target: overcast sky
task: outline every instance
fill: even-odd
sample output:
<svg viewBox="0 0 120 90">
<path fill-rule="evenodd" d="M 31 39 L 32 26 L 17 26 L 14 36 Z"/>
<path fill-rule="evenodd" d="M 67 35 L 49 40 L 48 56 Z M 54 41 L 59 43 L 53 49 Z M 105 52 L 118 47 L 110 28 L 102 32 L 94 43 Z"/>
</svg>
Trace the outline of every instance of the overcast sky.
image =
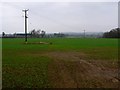
<svg viewBox="0 0 120 90">
<path fill-rule="evenodd" d="M 22 11 L 22 9 L 29 9 L 28 14 L 28 32 L 29 32 L 33 29 L 40 29 L 44 30 L 49 33 L 53 32 L 83 32 L 83 30 L 86 30 L 88 32 L 104 32 L 109 31 L 114 28 L 118 27 L 118 2 L 35 2 L 31 1 L 33 2 L 2 2 L 1 11 L 2 9 L 2 16 L 1 14 L 2 20 L 2 31 L 4 31 L 6 33 L 17 33 L 24 32 L 24 14 Z"/>
</svg>

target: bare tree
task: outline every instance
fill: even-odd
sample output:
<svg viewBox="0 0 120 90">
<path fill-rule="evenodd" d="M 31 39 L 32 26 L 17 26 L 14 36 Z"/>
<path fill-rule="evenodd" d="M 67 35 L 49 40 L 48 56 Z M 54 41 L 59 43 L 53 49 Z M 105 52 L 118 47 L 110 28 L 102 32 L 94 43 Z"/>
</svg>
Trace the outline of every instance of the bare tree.
<svg viewBox="0 0 120 90">
<path fill-rule="evenodd" d="M 30 32 L 33 36 L 35 33 L 35 29 L 34 29 Z"/>
<path fill-rule="evenodd" d="M 2 37 L 6 36 L 5 35 L 5 32 L 2 32 Z"/>
<path fill-rule="evenodd" d="M 34 28 L 30 33 L 31 33 L 32 37 L 40 37 L 41 35 L 42 39 L 45 35 L 45 31 L 42 30 L 41 32 L 41 29 L 38 29 L 37 32 Z"/>
<path fill-rule="evenodd" d="M 45 35 L 46 33 L 43 29 L 41 32 L 41 37 L 43 38 Z"/>
</svg>

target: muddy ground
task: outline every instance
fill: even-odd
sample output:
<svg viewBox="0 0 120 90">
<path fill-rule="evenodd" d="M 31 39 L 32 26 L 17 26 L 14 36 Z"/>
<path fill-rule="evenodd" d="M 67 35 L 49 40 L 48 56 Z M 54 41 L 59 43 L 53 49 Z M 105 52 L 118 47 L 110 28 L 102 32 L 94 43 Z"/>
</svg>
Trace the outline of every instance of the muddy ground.
<svg viewBox="0 0 120 90">
<path fill-rule="evenodd" d="M 48 69 L 48 74 L 49 80 L 53 88 L 117 88 L 119 83 L 118 73 L 118 69 L 117 60 L 95 60 L 91 58 L 92 59 L 86 59 L 86 54 L 79 52 L 47 52 L 49 53 L 45 53 L 44 55 L 49 57 L 52 58 L 53 61 L 49 64 Z"/>
</svg>

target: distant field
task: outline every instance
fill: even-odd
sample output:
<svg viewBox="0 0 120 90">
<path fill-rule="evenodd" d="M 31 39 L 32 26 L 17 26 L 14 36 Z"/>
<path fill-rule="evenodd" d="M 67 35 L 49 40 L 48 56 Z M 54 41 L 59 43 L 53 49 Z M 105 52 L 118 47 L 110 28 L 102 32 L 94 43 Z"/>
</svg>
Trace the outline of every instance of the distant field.
<svg viewBox="0 0 120 90">
<path fill-rule="evenodd" d="M 118 80 L 117 73 L 118 48 L 118 40 L 116 39 L 104 39 L 74 38 L 45 38 L 41 39 L 41 38 L 28 39 L 28 42 L 48 42 L 53 44 L 26 44 L 24 43 L 24 39 L 20 38 L 3 38 L 2 41 L 2 61 L 2 65 L 3 73 L 2 71 L 3 84 L 3 88 L 17 87 L 18 88 L 48 88 L 73 87 L 78 88 L 76 87 L 82 88 L 87 87 L 87 88 L 91 87 L 95 88 L 96 87 L 117 87 Z"/>
</svg>

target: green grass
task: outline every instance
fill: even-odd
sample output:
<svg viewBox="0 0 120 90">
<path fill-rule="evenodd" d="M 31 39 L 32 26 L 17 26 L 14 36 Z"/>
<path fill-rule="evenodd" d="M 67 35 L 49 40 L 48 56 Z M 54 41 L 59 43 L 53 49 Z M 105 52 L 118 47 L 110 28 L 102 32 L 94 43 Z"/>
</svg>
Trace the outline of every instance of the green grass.
<svg viewBox="0 0 120 90">
<path fill-rule="evenodd" d="M 24 39 L 20 38 L 12 38 L 14 39 L 7 38 L 3 38 L 2 41 L 2 52 L 3 74 L 2 72 L 3 78 L 3 88 L 6 87 L 26 87 L 24 88 L 37 87 L 42 88 L 42 87 L 46 88 L 51 86 L 48 80 L 48 66 L 52 59 L 46 56 L 42 55 L 43 53 L 47 52 L 56 51 L 67 52 L 71 52 L 73 51 L 86 53 L 87 56 L 86 59 L 91 59 L 112 60 L 117 60 L 118 54 L 117 49 L 118 51 L 118 40 L 116 39 L 91 39 L 85 38 L 87 39 L 73 38 L 45 38 L 41 39 L 37 38 L 32 39 L 28 39 L 28 42 L 41 42 L 39 41 L 47 42 L 51 42 L 53 43 L 48 45 L 38 44 L 24 44 Z"/>
<path fill-rule="evenodd" d="M 10 88 L 9 87 L 13 88 L 11 87 L 15 87 L 20 88 L 18 87 L 25 88 L 38 87 L 43 88 L 43 87 L 45 88 L 50 87 L 47 76 L 47 67 L 50 60 L 48 59 L 50 58 L 42 57 L 31 57 L 33 56 L 29 57 L 31 56 L 27 57 L 19 57 L 15 56 L 15 57 L 10 59 L 8 58 L 4 58 L 6 61 L 7 59 L 10 60 L 5 63 L 3 63 L 3 88 L 6 87 Z M 18 58 L 20 59 L 17 59 Z"/>
<path fill-rule="evenodd" d="M 47 39 L 49 38 L 45 39 L 46 38 L 42 39 L 37 39 L 39 38 L 33 39 L 28 39 L 28 42 L 38 42 L 42 41 L 47 42 L 51 42 L 54 44 L 50 45 L 44 45 L 34 44 L 30 45 L 28 44 L 24 44 L 24 39 L 19 38 L 17 39 L 3 39 L 3 53 L 4 55 L 4 51 L 6 55 L 10 55 L 12 53 L 21 54 L 22 52 L 27 53 L 38 53 L 42 52 L 57 51 L 77 51 L 84 52 L 90 56 L 94 56 L 93 58 L 97 59 L 98 56 L 98 59 L 115 59 L 117 57 L 118 53 L 118 40 L 116 39 L 87 39 L 71 38 L 55 38 Z"/>
</svg>

